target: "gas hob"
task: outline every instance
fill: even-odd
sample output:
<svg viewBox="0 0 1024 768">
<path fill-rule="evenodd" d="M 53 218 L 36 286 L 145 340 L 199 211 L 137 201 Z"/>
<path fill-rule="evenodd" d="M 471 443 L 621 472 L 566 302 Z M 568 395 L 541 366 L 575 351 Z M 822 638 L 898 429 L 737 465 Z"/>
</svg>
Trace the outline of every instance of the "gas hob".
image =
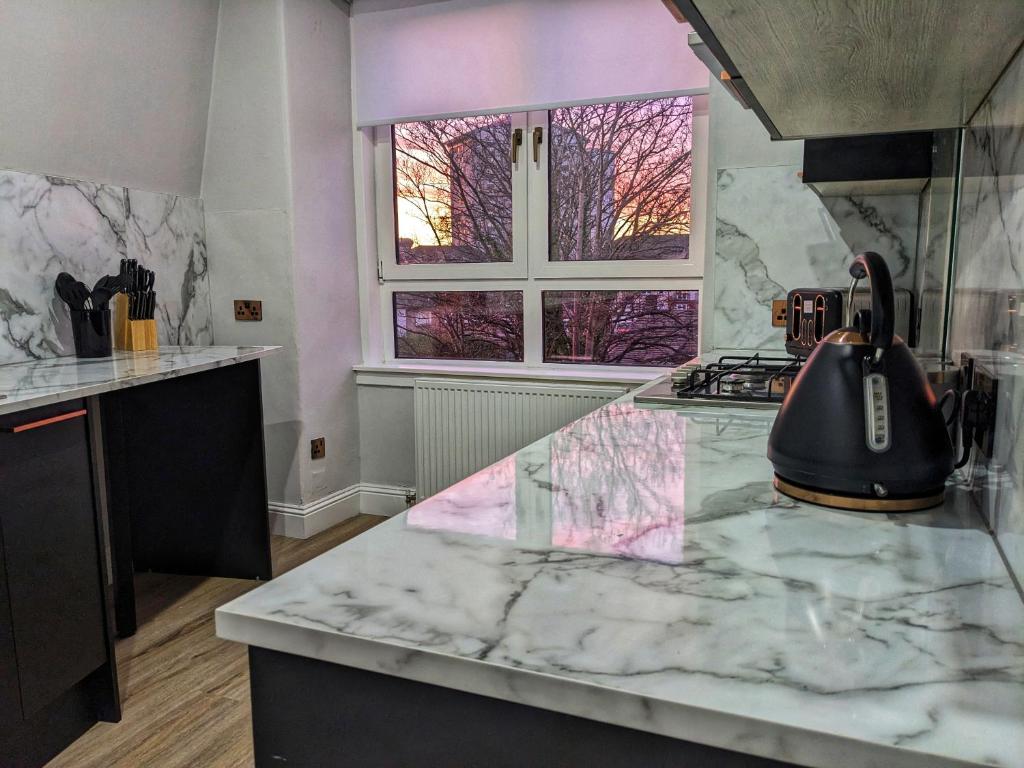
<svg viewBox="0 0 1024 768">
<path fill-rule="evenodd" d="M 748 407 L 776 408 L 781 404 L 803 364 L 803 359 L 789 356 L 770 356 L 756 353 L 752 355 L 722 356 L 717 362 L 700 365 L 685 364 L 674 371 L 670 381 L 663 382 L 636 395 L 635 402 L 666 404 L 734 405 Z"/>
</svg>

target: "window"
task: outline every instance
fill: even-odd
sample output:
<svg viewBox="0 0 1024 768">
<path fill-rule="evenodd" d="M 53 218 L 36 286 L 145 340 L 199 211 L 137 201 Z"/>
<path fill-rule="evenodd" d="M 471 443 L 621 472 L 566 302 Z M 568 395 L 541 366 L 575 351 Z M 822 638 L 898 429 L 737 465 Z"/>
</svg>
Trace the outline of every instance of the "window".
<svg viewBox="0 0 1024 768">
<path fill-rule="evenodd" d="M 443 264 L 512 262 L 512 170 L 507 157 L 512 133 L 508 114 L 400 124 L 393 127 L 397 245 L 397 263 L 402 264 Z"/>
<path fill-rule="evenodd" d="M 688 255 L 692 158 L 692 98 L 668 98 L 662 99 L 567 107 L 549 112 L 549 258 L 553 261 L 581 261 L 686 259 Z"/>
<path fill-rule="evenodd" d="M 697 355 L 698 291 L 650 291 L 573 290 L 569 291 L 543 291 L 543 362 L 672 367 Z"/>
<path fill-rule="evenodd" d="M 396 357 L 418 359 L 448 359 L 506 361 L 523 361 L 523 310 L 522 293 L 515 291 L 435 291 L 407 292 L 393 293 L 393 310 Z"/>
<path fill-rule="evenodd" d="M 560 107 L 547 111 L 446 118 L 384 126 L 374 130 L 379 277 L 383 286 L 382 319 L 392 343 L 384 358 L 407 360 L 485 361 L 508 365 L 670 367 L 698 354 L 702 260 L 692 190 L 699 189 L 706 132 L 705 97 L 675 97 Z"/>
</svg>

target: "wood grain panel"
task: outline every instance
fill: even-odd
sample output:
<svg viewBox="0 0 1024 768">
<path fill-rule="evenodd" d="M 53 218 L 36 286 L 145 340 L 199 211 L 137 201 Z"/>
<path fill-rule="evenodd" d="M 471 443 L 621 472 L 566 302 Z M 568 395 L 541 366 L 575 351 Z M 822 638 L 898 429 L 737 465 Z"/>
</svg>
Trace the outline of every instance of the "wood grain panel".
<svg viewBox="0 0 1024 768">
<path fill-rule="evenodd" d="M 1024 39 L 1024 3 L 1019 0 L 856 0 L 694 0 L 694 4 L 759 102 L 784 138 L 875 133 L 955 127 L 965 123 Z"/>
</svg>

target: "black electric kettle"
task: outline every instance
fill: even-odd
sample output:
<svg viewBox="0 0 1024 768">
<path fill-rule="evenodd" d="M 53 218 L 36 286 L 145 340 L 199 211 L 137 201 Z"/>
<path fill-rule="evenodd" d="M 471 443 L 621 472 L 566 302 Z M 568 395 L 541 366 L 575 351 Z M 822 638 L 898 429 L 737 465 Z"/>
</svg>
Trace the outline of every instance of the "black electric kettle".
<svg viewBox="0 0 1024 768">
<path fill-rule="evenodd" d="M 852 302 L 847 307 L 847 327 L 833 331 L 818 345 L 795 380 L 779 412 L 768 440 L 768 456 L 775 469 L 775 488 L 800 500 L 846 509 L 869 511 L 907 511 L 932 507 L 942 502 L 945 481 L 954 468 L 953 448 L 940 409 L 919 363 L 901 338 L 894 335 L 894 295 L 890 271 L 880 254 L 868 252 L 858 255 L 851 266 L 850 299 L 859 280 L 867 276 L 871 285 L 871 310 L 858 312 L 851 326 Z"/>
</svg>

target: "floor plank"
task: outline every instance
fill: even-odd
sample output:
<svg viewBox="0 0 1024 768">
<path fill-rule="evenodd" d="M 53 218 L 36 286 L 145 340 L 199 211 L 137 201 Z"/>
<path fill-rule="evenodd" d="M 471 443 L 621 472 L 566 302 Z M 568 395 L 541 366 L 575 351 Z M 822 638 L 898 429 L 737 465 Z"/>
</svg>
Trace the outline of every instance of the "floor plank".
<svg viewBox="0 0 1024 768">
<path fill-rule="evenodd" d="M 214 633 L 213 611 L 217 607 L 259 585 L 255 582 L 231 579 L 149 574 L 136 575 L 138 630 L 134 636 L 116 643 L 124 719 L 118 724 L 99 723 L 48 764 L 47 768 L 138 768 L 184 768 L 188 766 L 239 768 L 253 765 L 247 653 L 244 645 L 220 640 Z M 281 574 L 384 521 L 382 517 L 358 515 L 310 539 L 302 540 L 274 536 L 272 543 L 275 576 Z"/>
</svg>

